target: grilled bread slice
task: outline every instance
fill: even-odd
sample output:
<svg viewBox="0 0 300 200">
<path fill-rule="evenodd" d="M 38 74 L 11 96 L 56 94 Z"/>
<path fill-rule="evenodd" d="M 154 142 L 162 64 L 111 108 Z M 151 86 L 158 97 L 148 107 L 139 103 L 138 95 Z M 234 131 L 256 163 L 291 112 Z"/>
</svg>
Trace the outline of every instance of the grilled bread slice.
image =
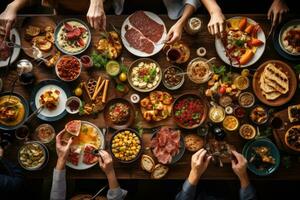
<svg viewBox="0 0 300 200">
<path fill-rule="evenodd" d="M 160 179 L 164 177 L 167 173 L 169 169 L 168 167 L 161 164 L 157 164 L 154 168 L 151 175 L 151 178 L 156 179 Z"/>
<path fill-rule="evenodd" d="M 288 117 L 290 122 L 293 123 L 291 122 L 296 122 L 300 121 L 300 104 L 296 105 L 290 106 L 288 108 Z"/>
<path fill-rule="evenodd" d="M 151 159 L 153 158 L 149 156 L 144 154 L 145 155 L 142 155 L 141 161 L 141 165 L 142 169 L 150 173 L 152 172 L 155 166 L 155 163 L 153 159 Z"/>
<path fill-rule="evenodd" d="M 265 79 L 265 83 L 272 87 L 277 91 L 283 94 L 286 94 L 289 90 L 289 81 L 287 75 L 275 66 L 275 65 L 271 63 L 267 65 L 264 70 Z"/>
</svg>

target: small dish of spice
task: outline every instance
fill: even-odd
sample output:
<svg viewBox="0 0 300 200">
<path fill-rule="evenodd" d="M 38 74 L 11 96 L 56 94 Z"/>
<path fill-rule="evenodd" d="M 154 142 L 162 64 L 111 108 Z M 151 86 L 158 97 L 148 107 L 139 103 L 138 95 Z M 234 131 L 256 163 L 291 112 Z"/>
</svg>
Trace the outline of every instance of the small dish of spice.
<svg viewBox="0 0 300 200">
<path fill-rule="evenodd" d="M 83 67 L 87 69 L 91 68 L 93 66 L 93 62 L 90 56 L 86 55 L 84 55 L 80 57 L 80 61 L 81 61 Z"/>
<path fill-rule="evenodd" d="M 184 81 L 184 77 L 183 73 L 184 73 L 182 69 L 178 67 L 173 66 L 169 66 L 164 72 L 163 77 L 163 83 L 166 88 L 171 90 L 175 90 L 180 88 L 183 85 Z"/>
<path fill-rule="evenodd" d="M 48 143 L 52 141 L 54 139 L 55 135 L 55 131 L 53 127 L 49 124 L 42 124 L 38 126 L 35 131 L 35 139 L 36 139 L 41 142 L 44 143 Z"/>
<path fill-rule="evenodd" d="M 239 103 L 241 107 L 248 108 L 252 107 L 253 106 L 255 102 L 255 98 L 253 94 L 249 92 L 244 92 L 240 94 L 238 100 Z"/>
<path fill-rule="evenodd" d="M 76 96 L 72 96 L 71 98 L 70 96 L 66 102 L 66 111 L 71 114 L 75 114 L 79 112 L 81 104 L 81 100 L 77 97 Z"/>
<path fill-rule="evenodd" d="M 256 135 L 256 131 L 254 127 L 255 126 L 253 126 L 249 124 L 244 124 L 240 127 L 239 132 L 240 136 L 247 140 L 249 140 L 253 139 Z"/>
</svg>

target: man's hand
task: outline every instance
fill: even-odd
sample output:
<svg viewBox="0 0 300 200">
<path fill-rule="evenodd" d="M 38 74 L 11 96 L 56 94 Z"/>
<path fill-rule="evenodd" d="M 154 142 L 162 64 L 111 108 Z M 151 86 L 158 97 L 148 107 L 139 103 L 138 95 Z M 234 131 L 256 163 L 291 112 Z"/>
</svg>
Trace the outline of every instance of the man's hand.
<svg viewBox="0 0 300 200">
<path fill-rule="evenodd" d="M 272 26 L 274 26 L 280 23 L 282 20 L 283 15 L 287 13 L 289 10 L 289 9 L 284 0 L 274 0 L 270 8 L 269 9 L 267 16 L 268 16 L 268 20 L 271 20 L 272 22 Z"/>
<path fill-rule="evenodd" d="M 207 26 L 208 28 L 209 33 L 212 35 L 220 35 L 225 29 L 225 17 L 222 12 L 221 9 L 220 11 L 216 11 L 212 12 L 210 16 L 211 16 L 210 20 Z"/>
<path fill-rule="evenodd" d="M 232 151 L 232 153 L 235 158 L 235 160 L 232 160 L 232 168 L 234 172 L 239 178 L 241 183 L 241 187 L 244 188 L 245 188 L 250 184 L 247 172 L 247 161 L 245 157 L 241 154 L 235 151 Z"/>
<path fill-rule="evenodd" d="M 88 12 L 87 13 L 87 19 L 92 28 L 96 29 L 97 30 L 101 29 L 102 30 L 106 30 L 106 16 L 104 10 L 103 4 L 103 0 L 91 0 Z"/>
<path fill-rule="evenodd" d="M 206 157 L 206 155 L 207 151 L 202 148 L 193 155 L 191 161 L 191 170 L 189 175 L 188 180 L 192 185 L 197 185 L 198 182 L 200 178 L 207 168 L 209 163 L 211 159 L 211 156 Z"/>
<path fill-rule="evenodd" d="M 65 131 L 65 129 L 63 129 L 56 137 L 56 150 L 58 158 L 57 162 L 56 169 L 61 170 L 63 170 L 65 167 L 66 161 L 68 157 L 70 149 L 70 147 L 73 141 L 73 137 L 71 137 L 66 145 L 64 143 L 63 145 L 62 138 L 63 134 Z"/>
</svg>

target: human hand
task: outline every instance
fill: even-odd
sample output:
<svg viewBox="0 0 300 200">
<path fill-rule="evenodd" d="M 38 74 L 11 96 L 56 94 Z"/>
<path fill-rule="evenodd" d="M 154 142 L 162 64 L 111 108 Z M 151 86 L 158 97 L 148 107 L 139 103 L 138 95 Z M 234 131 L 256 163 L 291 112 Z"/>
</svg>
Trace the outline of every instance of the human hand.
<svg viewBox="0 0 300 200">
<path fill-rule="evenodd" d="M 65 168 L 65 164 L 68 157 L 70 151 L 70 147 L 73 141 L 73 137 L 71 137 L 66 145 L 64 143 L 63 145 L 62 138 L 63 134 L 65 131 L 65 129 L 63 129 L 56 137 L 56 150 L 58 158 L 57 162 L 56 169 L 61 170 Z"/>
<path fill-rule="evenodd" d="M 101 157 L 99 157 L 99 165 L 102 170 L 106 175 L 107 176 L 113 173 L 114 175 L 113 161 L 111 156 L 107 151 L 101 150 L 100 149 L 99 153 Z"/>
<path fill-rule="evenodd" d="M 268 11 L 267 17 L 269 18 L 267 19 L 272 21 L 272 26 L 274 26 L 280 23 L 282 20 L 283 15 L 287 13 L 289 10 L 289 9 L 284 0 L 274 0 Z"/>
<path fill-rule="evenodd" d="M 169 44 L 173 44 L 175 42 L 180 40 L 181 38 L 183 27 L 183 23 L 179 22 L 176 22 L 170 29 L 167 35 L 167 42 L 165 43 Z"/>
<path fill-rule="evenodd" d="M 17 9 L 15 5 L 13 4 L 9 4 L 6 8 L 0 15 L 0 33 L 4 33 L 5 35 L 6 36 L 10 34 L 10 31 L 12 27 L 16 20 L 17 14 Z"/>
<path fill-rule="evenodd" d="M 209 163 L 211 159 L 211 156 L 206 157 L 206 155 L 207 151 L 202 148 L 194 154 L 193 155 L 191 159 L 191 170 L 189 175 L 188 180 L 192 185 L 197 185 L 198 182 L 201 176 L 207 168 Z"/>
<path fill-rule="evenodd" d="M 97 30 L 101 29 L 102 30 L 106 30 L 106 17 L 103 6 L 103 0 L 91 0 L 88 12 L 87 13 L 87 19 L 92 28 L 96 29 Z"/>
<path fill-rule="evenodd" d="M 218 12 L 213 12 L 211 13 L 211 17 L 209 22 L 207 26 L 208 28 L 209 33 L 212 35 L 219 35 L 224 31 L 225 27 L 225 17 L 221 11 L 216 11 Z"/>
<path fill-rule="evenodd" d="M 249 185 L 249 181 L 247 171 L 247 161 L 245 157 L 241 154 L 235 151 L 232 151 L 232 155 L 236 158 L 232 160 L 232 168 L 234 172 L 239 178 L 241 183 L 241 187 L 244 188 L 245 188 Z"/>
</svg>

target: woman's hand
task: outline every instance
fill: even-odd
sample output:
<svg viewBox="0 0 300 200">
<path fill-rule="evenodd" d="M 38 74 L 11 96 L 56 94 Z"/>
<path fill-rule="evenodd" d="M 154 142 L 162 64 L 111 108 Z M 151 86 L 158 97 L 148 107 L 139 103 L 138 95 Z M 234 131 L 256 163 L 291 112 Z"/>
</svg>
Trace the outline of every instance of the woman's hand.
<svg viewBox="0 0 300 200">
<path fill-rule="evenodd" d="M 101 29 L 102 30 L 106 30 L 106 17 L 103 6 L 103 0 L 91 0 L 88 12 L 87 13 L 87 19 L 92 28 L 96 29 L 97 30 Z"/>
<path fill-rule="evenodd" d="M 289 9 L 284 0 L 274 0 L 270 8 L 269 9 L 267 16 L 268 16 L 268 20 L 271 20 L 272 22 L 272 26 L 274 26 L 280 23 L 281 23 L 283 15 L 287 13 L 289 10 Z"/>
<path fill-rule="evenodd" d="M 225 27 L 225 17 L 222 12 L 223 11 L 218 11 L 214 12 L 211 12 L 211 17 L 209 22 L 207 26 L 208 28 L 209 33 L 212 35 L 219 35 L 224 31 Z"/>
<path fill-rule="evenodd" d="M 207 168 L 209 163 L 211 159 L 211 156 L 206 157 L 206 155 L 207 151 L 202 148 L 193 155 L 191 159 L 191 170 L 189 175 L 188 180 L 192 185 L 197 185 L 198 182 L 200 178 Z"/>
<path fill-rule="evenodd" d="M 10 34 L 10 31 L 12 27 L 16 20 L 17 14 L 17 10 L 18 10 L 14 3 L 10 3 L 6 8 L 0 15 L 0 33 L 4 33 L 6 36 Z"/>
<path fill-rule="evenodd" d="M 247 171 L 247 161 L 245 157 L 241 154 L 235 151 L 232 151 L 232 154 L 235 158 L 235 160 L 232 160 L 232 168 L 234 172 L 239 178 L 241 183 L 241 187 L 244 188 L 245 188 L 249 185 L 249 181 Z"/>
<path fill-rule="evenodd" d="M 106 151 L 102 150 L 100 150 L 99 155 L 100 153 L 101 157 L 99 157 L 99 165 L 102 170 L 106 175 L 107 176 L 112 173 L 114 173 L 113 162 L 111 155 Z"/>
<path fill-rule="evenodd" d="M 57 162 L 56 169 L 61 170 L 63 170 L 65 167 L 66 161 L 68 157 L 70 151 L 70 147 L 73 141 L 73 137 L 70 138 L 67 144 L 63 144 L 62 139 L 63 134 L 65 131 L 65 129 L 63 129 L 56 137 L 56 150 L 58 158 Z"/>
<path fill-rule="evenodd" d="M 175 42 L 180 40 L 181 38 L 182 33 L 183 29 L 183 23 L 182 23 L 178 21 L 178 22 L 175 23 L 170 29 L 167 35 L 167 42 L 165 43 L 169 44 L 173 44 Z"/>
</svg>

